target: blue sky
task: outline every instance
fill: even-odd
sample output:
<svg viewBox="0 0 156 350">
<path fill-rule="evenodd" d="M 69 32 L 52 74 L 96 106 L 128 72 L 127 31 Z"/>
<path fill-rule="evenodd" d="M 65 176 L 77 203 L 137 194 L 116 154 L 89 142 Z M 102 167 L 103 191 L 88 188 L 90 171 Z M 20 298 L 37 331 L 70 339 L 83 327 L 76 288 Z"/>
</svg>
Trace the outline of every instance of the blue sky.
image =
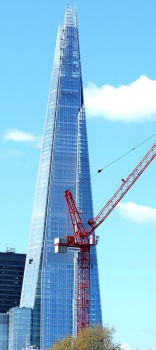
<svg viewBox="0 0 156 350">
<path fill-rule="evenodd" d="M 91 173 L 104 166 L 155 134 L 156 112 L 156 66 L 155 62 L 156 52 L 155 38 L 156 28 L 155 14 L 156 10 L 156 0 L 143 1 L 139 0 L 107 0 L 87 1 L 77 0 L 80 43 L 83 79 L 85 94 Z M 1 251 L 13 246 L 17 252 L 26 252 L 37 173 L 40 150 L 40 142 L 43 129 L 58 24 L 63 22 L 66 2 L 62 0 L 56 2 L 48 0 L 44 1 L 38 0 L 17 1 L 2 1 L 0 17 L 1 54 L 0 61 L 1 74 L 0 133 L 0 165 L 1 179 L 0 186 L 1 240 L 0 247 Z M 98 248 L 98 256 L 103 318 L 104 323 L 115 326 L 117 330 L 115 338 L 120 341 L 125 350 L 145 349 L 156 349 L 156 330 L 155 325 L 156 303 L 156 261 L 155 248 L 156 244 L 155 159 L 118 206 L 96 232 L 100 237 Z M 122 178 L 126 177 L 156 140 L 153 136 L 148 141 L 91 180 L 95 215 L 119 186 Z M 74 5 L 75 1 L 71 0 L 69 4 Z"/>
</svg>

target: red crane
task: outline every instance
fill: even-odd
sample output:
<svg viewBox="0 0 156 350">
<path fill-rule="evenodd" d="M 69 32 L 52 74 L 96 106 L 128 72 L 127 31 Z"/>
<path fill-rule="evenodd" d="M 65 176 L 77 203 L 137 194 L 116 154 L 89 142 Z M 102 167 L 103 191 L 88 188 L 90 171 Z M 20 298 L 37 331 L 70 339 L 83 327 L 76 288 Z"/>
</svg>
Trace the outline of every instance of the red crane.
<svg viewBox="0 0 156 350">
<path fill-rule="evenodd" d="M 67 204 L 71 222 L 73 230 L 73 236 L 66 236 L 63 238 L 56 238 L 54 242 L 55 248 L 55 252 L 60 253 L 64 253 L 68 250 L 74 250 L 78 252 L 77 258 L 76 271 L 76 328 L 77 334 L 85 327 L 89 326 L 90 297 L 90 247 L 97 244 L 97 238 L 93 232 L 108 216 L 144 171 L 156 156 L 156 142 L 148 151 L 143 158 L 129 175 L 126 179 L 122 179 L 122 183 L 118 189 L 114 194 L 108 201 L 95 218 L 92 218 L 88 220 L 89 227 L 86 230 L 82 221 L 80 214 L 73 199 L 71 192 L 68 190 L 65 191 L 65 197 Z"/>
</svg>

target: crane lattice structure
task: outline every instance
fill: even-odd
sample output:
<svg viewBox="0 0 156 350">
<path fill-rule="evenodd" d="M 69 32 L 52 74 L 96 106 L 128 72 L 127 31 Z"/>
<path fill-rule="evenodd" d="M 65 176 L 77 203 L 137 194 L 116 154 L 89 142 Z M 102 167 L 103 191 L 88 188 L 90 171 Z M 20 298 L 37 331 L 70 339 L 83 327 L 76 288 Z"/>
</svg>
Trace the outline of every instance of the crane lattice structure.
<svg viewBox="0 0 156 350">
<path fill-rule="evenodd" d="M 129 190 L 156 156 L 156 142 L 153 145 L 134 169 L 128 176 L 126 179 L 122 179 L 122 183 L 118 189 L 113 195 L 107 202 L 98 214 L 92 219 L 88 219 L 88 227 L 86 230 L 85 228 L 80 215 L 73 198 L 72 193 L 68 190 L 65 191 L 65 197 L 67 204 L 71 222 L 73 230 L 73 236 L 66 236 L 63 238 L 56 238 L 54 244 L 56 253 L 64 253 L 71 249 L 77 251 L 76 278 L 76 330 L 77 334 L 85 327 L 89 326 L 90 304 L 90 247 L 97 245 L 97 239 L 95 234 L 93 234 L 94 230 L 106 219 L 116 206 Z"/>
</svg>

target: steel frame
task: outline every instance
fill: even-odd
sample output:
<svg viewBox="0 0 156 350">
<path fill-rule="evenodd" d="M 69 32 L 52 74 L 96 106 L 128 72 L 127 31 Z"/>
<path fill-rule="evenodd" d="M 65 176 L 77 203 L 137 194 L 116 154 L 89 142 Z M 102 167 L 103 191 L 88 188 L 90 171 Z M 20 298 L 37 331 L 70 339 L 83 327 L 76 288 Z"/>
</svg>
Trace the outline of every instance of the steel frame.
<svg viewBox="0 0 156 350">
<path fill-rule="evenodd" d="M 110 199 L 95 218 L 88 220 L 89 226 L 87 230 L 85 228 L 81 219 L 81 217 L 73 198 L 71 192 L 68 190 L 65 191 L 65 196 L 72 225 L 74 236 L 66 236 L 68 242 L 67 245 L 69 247 L 78 247 L 80 251 L 79 251 L 77 260 L 76 271 L 76 328 L 77 334 L 85 327 L 89 326 L 90 300 L 90 248 L 92 245 L 96 245 L 96 237 L 97 236 L 93 235 L 94 239 L 91 241 L 89 237 L 93 232 L 107 217 L 132 186 L 156 156 L 156 142 L 146 154 L 143 158 L 129 175 L 126 179 L 122 179 L 122 184 Z M 64 245 L 60 243 L 59 246 Z"/>
</svg>

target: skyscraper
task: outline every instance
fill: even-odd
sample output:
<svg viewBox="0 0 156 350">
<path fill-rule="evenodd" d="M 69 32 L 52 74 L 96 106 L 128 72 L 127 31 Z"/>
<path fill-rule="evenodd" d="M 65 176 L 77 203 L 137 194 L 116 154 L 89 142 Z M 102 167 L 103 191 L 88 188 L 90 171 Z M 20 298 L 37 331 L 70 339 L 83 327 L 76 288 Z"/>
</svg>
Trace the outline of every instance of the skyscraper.
<svg viewBox="0 0 156 350">
<path fill-rule="evenodd" d="M 82 181 L 90 178 L 90 173 L 85 114 L 81 68 L 77 17 L 76 10 L 67 5 L 63 26 L 58 29 L 56 46 L 45 124 L 41 154 L 36 189 L 29 240 L 20 307 L 32 309 L 32 326 L 31 343 L 43 350 L 48 349 L 57 340 L 66 335 L 74 333 L 75 320 L 74 316 L 75 294 L 74 253 L 69 252 L 63 255 L 54 254 L 54 239 L 67 234 L 72 236 L 72 231 L 64 198 L 64 190 L 73 187 L 72 192 L 78 207 L 82 212 L 82 217 L 84 224 L 93 215 L 91 185 L 89 181 Z M 90 323 L 102 323 L 97 261 L 96 254 L 96 248 L 92 246 L 91 253 L 91 302 Z"/>
<path fill-rule="evenodd" d="M 27 255 L 23 254 L 16 253 L 14 249 L 8 248 L 7 248 L 6 252 L 0 252 L 0 313 L 7 313 L 11 307 L 19 306 L 20 300 L 21 292 L 25 262 L 26 256 Z"/>
<path fill-rule="evenodd" d="M 20 301 L 21 292 L 23 277 L 25 262 L 26 254 L 20 254 L 15 252 L 15 249 L 11 248 L 7 248 L 6 252 L 0 252 L 0 349 L 7 350 L 8 346 L 9 312 L 8 314 L 10 308 L 14 308 L 19 305 Z"/>
</svg>

